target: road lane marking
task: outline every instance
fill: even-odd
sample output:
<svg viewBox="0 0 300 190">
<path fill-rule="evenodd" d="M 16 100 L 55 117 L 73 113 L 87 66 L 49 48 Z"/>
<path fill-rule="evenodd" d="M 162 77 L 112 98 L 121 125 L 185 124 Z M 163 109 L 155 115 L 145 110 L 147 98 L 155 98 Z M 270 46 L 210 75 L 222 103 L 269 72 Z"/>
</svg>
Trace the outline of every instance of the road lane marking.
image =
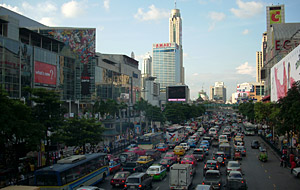
<svg viewBox="0 0 300 190">
<path fill-rule="evenodd" d="M 154 190 L 158 190 L 160 188 L 158 187 Z"/>
<path fill-rule="evenodd" d="M 267 170 L 265 170 L 265 173 L 267 173 Z"/>
<path fill-rule="evenodd" d="M 269 179 L 271 179 L 271 176 L 269 176 Z"/>
</svg>

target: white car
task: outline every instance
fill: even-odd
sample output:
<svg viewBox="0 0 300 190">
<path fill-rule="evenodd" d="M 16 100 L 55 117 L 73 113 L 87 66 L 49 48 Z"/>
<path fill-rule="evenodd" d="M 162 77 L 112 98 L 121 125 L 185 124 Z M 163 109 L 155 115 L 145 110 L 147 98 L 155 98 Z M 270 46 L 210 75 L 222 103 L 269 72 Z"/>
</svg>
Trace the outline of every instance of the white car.
<svg viewBox="0 0 300 190">
<path fill-rule="evenodd" d="M 182 146 L 186 151 L 190 149 L 190 145 L 186 143 L 180 143 L 179 147 L 180 146 Z"/>
<path fill-rule="evenodd" d="M 296 177 L 300 178 L 300 167 L 296 167 L 298 168 L 294 168 L 292 171 L 292 174 Z"/>
</svg>

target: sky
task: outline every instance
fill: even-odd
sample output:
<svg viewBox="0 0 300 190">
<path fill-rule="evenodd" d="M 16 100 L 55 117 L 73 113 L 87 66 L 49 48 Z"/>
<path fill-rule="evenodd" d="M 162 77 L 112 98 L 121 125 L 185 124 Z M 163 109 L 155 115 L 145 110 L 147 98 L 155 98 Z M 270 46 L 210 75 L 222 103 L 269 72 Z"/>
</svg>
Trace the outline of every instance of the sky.
<svg viewBox="0 0 300 190">
<path fill-rule="evenodd" d="M 262 33 L 266 31 L 266 5 L 285 4 L 285 23 L 300 22 L 300 0 L 200 0 L 177 0 L 176 8 L 180 9 L 182 21 L 182 34 L 185 74 L 185 81 L 190 90 L 190 99 L 198 98 L 198 92 L 203 89 L 209 95 L 209 87 L 222 80 L 227 88 L 227 100 L 236 90 L 237 84 L 256 81 L 256 56 L 255 52 L 261 50 Z M 174 0 L 50 0 L 0 0 L 0 5 L 49 26 L 68 27 L 96 28 L 96 51 L 101 53 L 116 54 L 124 54 L 128 56 L 133 52 L 141 67 L 144 58 L 148 53 L 152 54 L 152 43 L 164 43 L 169 41 L 169 19 L 171 11 L 175 6 Z"/>
</svg>

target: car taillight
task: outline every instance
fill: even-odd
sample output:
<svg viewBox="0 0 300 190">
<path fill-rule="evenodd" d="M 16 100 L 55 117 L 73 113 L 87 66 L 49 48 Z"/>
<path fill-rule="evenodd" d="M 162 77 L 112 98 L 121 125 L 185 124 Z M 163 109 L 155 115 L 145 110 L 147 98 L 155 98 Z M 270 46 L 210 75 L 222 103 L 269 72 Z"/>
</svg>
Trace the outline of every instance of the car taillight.
<svg viewBox="0 0 300 190">
<path fill-rule="evenodd" d="M 170 165 L 167 165 L 167 167 L 170 167 Z"/>
<path fill-rule="evenodd" d="M 185 162 L 181 161 L 181 165 L 182 164 Z"/>
<path fill-rule="evenodd" d="M 124 185 L 124 187 L 127 187 L 127 185 Z"/>
<path fill-rule="evenodd" d="M 244 181 L 241 181 L 241 183 L 244 183 Z"/>
<path fill-rule="evenodd" d="M 134 167 L 133 171 L 137 170 L 135 169 Z"/>
<path fill-rule="evenodd" d="M 190 175 L 192 175 L 192 172 L 190 172 Z"/>
<path fill-rule="evenodd" d="M 158 173 L 159 174 L 154 174 L 157 176 L 161 175 Z"/>
<path fill-rule="evenodd" d="M 124 168 L 122 168 L 122 171 L 124 171 Z"/>
<path fill-rule="evenodd" d="M 206 163 L 204 167 L 205 167 L 206 169 L 207 165 Z"/>
<path fill-rule="evenodd" d="M 224 157 L 224 160 L 226 160 L 226 157 Z"/>
<path fill-rule="evenodd" d="M 111 183 L 115 182 L 113 181 L 115 180 L 111 180 Z"/>
<path fill-rule="evenodd" d="M 193 165 L 194 163 L 195 162 L 190 163 Z"/>
<path fill-rule="evenodd" d="M 206 184 L 204 183 L 203 181 L 202 185 Z"/>
<path fill-rule="evenodd" d="M 140 188 L 143 186 L 141 185 L 137 186 Z"/>
<path fill-rule="evenodd" d="M 126 182 L 124 181 L 126 180 L 122 180 L 122 183 Z"/>
<path fill-rule="evenodd" d="M 215 159 L 215 157 L 212 158 Z"/>
<path fill-rule="evenodd" d="M 221 186 L 220 182 L 218 185 Z"/>
</svg>

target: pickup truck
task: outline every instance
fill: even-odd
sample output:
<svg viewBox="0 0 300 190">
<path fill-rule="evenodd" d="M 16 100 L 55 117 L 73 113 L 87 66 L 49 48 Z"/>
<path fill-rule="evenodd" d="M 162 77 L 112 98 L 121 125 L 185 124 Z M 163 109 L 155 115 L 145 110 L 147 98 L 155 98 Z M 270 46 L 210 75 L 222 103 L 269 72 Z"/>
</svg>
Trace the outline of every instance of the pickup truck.
<svg viewBox="0 0 300 190">
<path fill-rule="evenodd" d="M 122 169 L 122 171 L 128 171 L 132 173 L 137 172 L 143 172 L 143 166 L 140 164 L 136 162 L 129 162 L 125 163 L 125 164 Z"/>
<path fill-rule="evenodd" d="M 192 172 L 192 165 L 190 164 L 175 164 L 171 166 L 170 170 L 170 174 L 169 183 L 170 189 L 189 189 L 192 184 L 193 177 Z"/>
</svg>

